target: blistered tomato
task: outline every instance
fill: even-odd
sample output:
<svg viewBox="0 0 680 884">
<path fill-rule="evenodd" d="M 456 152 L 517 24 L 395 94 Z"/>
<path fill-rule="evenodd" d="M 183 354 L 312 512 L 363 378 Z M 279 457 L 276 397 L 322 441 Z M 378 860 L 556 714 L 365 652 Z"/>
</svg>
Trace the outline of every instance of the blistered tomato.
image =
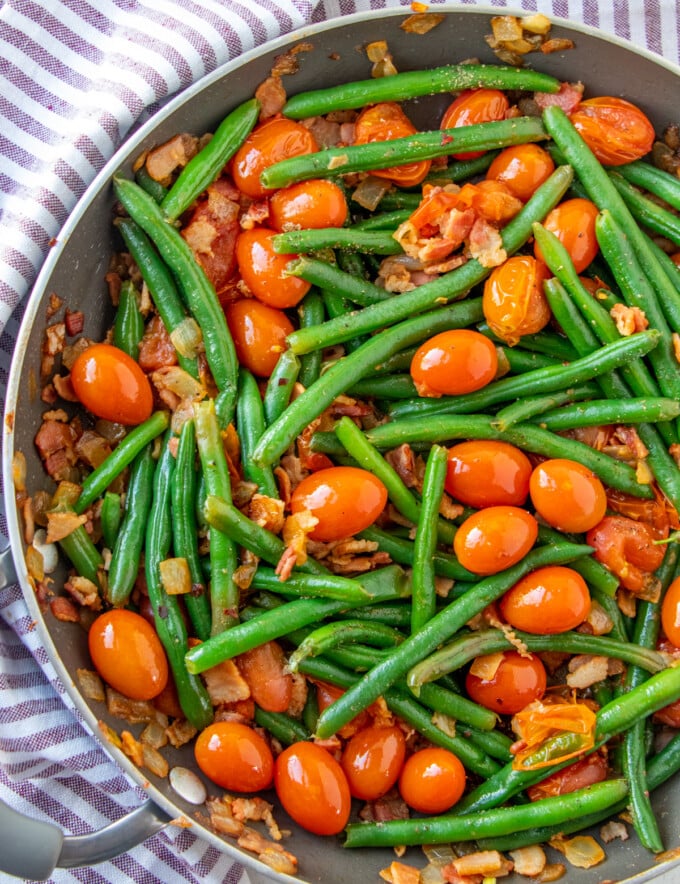
<svg viewBox="0 0 680 884">
<path fill-rule="evenodd" d="M 545 692 L 547 681 L 545 668 L 539 658 L 533 655 L 526 656 L 520 655 L 516 650 L 502 652 L 500 663 L 495 658 L 490 660 L 490 674 L 479 675 L 468 672 L 466 679 L 466 690 L 472 700 L 499 714 L 514 715 L 531 702 L 541 698 Z M 480 665 L 479 657 L 472 668 Z"/>
<path fill-rule="evenodd" d="M 89 651 L 95 668 L 105 682 L 124 696 L 137 700 L 149 700 L 159 695 L 164 689 L 168 681 L 168 664 L 164 649 L 154 628 L 141 615 L 126 609 L 114 609 L 98 616 L 92 624 L 88 634 Z"/>
<path fill-rule="evenodd" d="M 342 831 L 348 820 L 351 807 L 351 797 L 346 777 L 341 766 L 330 753 L 320 746 L 311 742 L 298 742 L 286 748 L 278 757 L 275 764 L 274 783 L 278 797 L 287 813 L 301 826 L 314 834 L 323 835 L 333 835 Z"/>
<path fill-rule="evenodd" d="M 586 619 L 590 611 L 591 603 L 588 587 L 582 576 L 571 568 L 560 566 L 547 566 L 533 571 L 523 577 L 503 595 L 499 603 L 500 612 L 505 621 L 515 628 L 529 633 L 541 635 L 557 634 L 576 628 Z"/>
<path fill-rule="evenodd" d="M 532 470 L 531 462 L 521 450 L 508 443 L 495 440 L 471 440 L 451 446 L 448 453 L 446 491 L 461 503 L 477 508 L 499 505 L 521 506 L 527 498 L 529 491 L 529 480 Z"/>
<path fill-rule="evenodd" d="M 546 266 L 529 255 L 514 255 L 493 270 L 487 279 L 483 291 L 482 305 L 485 318 L 494 334 L 510 345 L 516 344 L 522 336 L 536 333 L 546 326 L 551 317 L 551 312 L 543 291 L 543 283 L 549 276 Z"/>
<path fill-rule="evenodd" d="M 195 756 L 198 765 L 205 775 L 222 788 L 239 792 L 250 793 L 268 788 L 272 783 L 274 767 L 274 759 L 268 744 L 256 731 L 244 724 L 232 721 L 220 721 L 210 725 L 199 734 L 194 747 Z"/>
<path fill-rule="evenodd" d="M 543 226 L 557 237 L 569 254 L 576 272 L 580 273 L 587 268 L 600 250 L 595 230 L 595 222 L 599 213 L 597 206 L 588 199 L 574 198 L 563 202 L 550 211 L 543 222 Z M 534 243 L 534 254 L 537 260 L 542 261 L 543 257 L 539 245 Z"/>
<path fill-rule="evenodd" d="M 291 509 L 293 513 L 308 510 L 318 519 L 318 523 L 309 535 L 312 539 L 326 542 L 351 536 L 369 527 L 383 510 L 387 500 L 387 490 L 381 481 L 367 470 L 350 466 L 337 466 L 317 471 L 304 478 L 295 489 L 291 498 Z"/>
<path fill-rule="evenodd" d="M 576 461 L 557 458 L 547 460 L 536 466 L 531 475 L 530 482 L 530 494 L 535 509 L 546 522 L 561 531 L 579 533 L 588 531 L 600 522 L 605 514 L 607 505 L 606 493 L 600 479 L 590 470 Z"/>
<path fill-rule="evenodd" d="M 325 179 L 314 179 L 294 184 L 276 191 L 270 199 L 270 214 L 269 219 L 272 227 L 276 230 L 340 227 L 344 225 L 348 212 L 347 205 L 344 193 L 338 185 Z"/>
<path fill-rule="evenodd" d="M 468 329 L 452 329 L 438 334 L 423 343 L 414 354 L 410 368 L 410 373 L 420 396 L 433 396 L 462 394 L 472 392 L 485 386 L 494 379 L 497 369 L 497 355 L 495 345 L 481 333 Z"/>
<path fill-rule="evenodd" d="M 88 411 L 102 419 L 127 425 L 136 425 L 146 420 L 151 414 L 153 406 L 153 394 L 149 380 L 135 360 L 122 350 L 109 344 L 99 343 L 91 346 L 78 355 L 72 367 L 70 377 L 75 394 Z"/>
<path fill-rule="evenodd" d="M 602 96 L 581 101 L 569 119 L 600 162 L 606 165 L 620 165 L 643 158 L 652 148 L 655 137 L 654 128 L 648 118 L 638 107 L 619 97 Z"/>
<path fill-rule="evenodd" d="M 622 516 L 605 516 L 605 517 L 586 534 L 586 543 L 594 548 L 593 556 L 617 576 L 624 587 L 635 593 L 642 593 L 648 590 L 653 591 L 657 585 L 653 572 L 661 565 L 665 552 L 664 546 L 656 542 L 660 536 L 647 524 Z"/>
<path fill-rule="evenodd" d="M 555 167 L 551 156 L 544 148 L 532 143 L 520 145 L 514 145 L 504 149 L 495 157 L 487 171 L 486 178 L 503 182 L 513 195 L 525 203 L 533 194 L 548 178 L 553 172 Z"/>
<path fill-rule="evenodd" d="M 680 648 L 680 578 L 676 578 L 669 586 L 664 596 L 662 603 L 661 619 L 663 630 L 667 638 L 675 647 Z"/>
<path fill-rule="evenodd" d="M 429 747 L 416 752 L 408 758 L 399 780 L 399 790 L 404 801 L 412 808 L 423 813 L 432 814 L 442 813 L 456 804 L 464 792 L 466 781 L 466 772 L 460 760 L 448 750 L 440 747 Z"/>
<path fill-rule="evenodd" d="M 550 775 L 543 780 L 527 789 L 527 793 L 531 801 L 567 794 L 605 780 L 609 772 L 606 757 L 600 752 L 594 752 L 588 756 Z"/>
<path fill-rule="evenodd" d="M 281 117 L 275 117 L 257 126 L 250 134 L 234 156 L 231 165 L 232 176 L 235 184 L 243 193 L 255 199 L 261 198 L 272 192 L 260 184 L 260 175 L 264 169 L 280 161 L 292 157 L 312 153 L 318 150 L 318 145 L 311 131 L 300 123 Z"/>
<path fill-rule="evenodd" d="M 352 796 L 367 801 L 375 800 L 384 795 L 395 785 L 403 767 L 406 751 L 405 736 L 398 726 L 371 726 L 356 733 L 348 742 L 342 754 L 341 764 L 347 778 Z"/>
<path fill-rule="evenodd" d="M 367 107 L 361 111 L 355 122 L 355 144 L 388 141 L 416 134 L 417 130 L 399 105 L 394 102 L 384 102 Z M 372 175 L 385 178 L 402 187 L 411 187 L 421 183 L 429 171 L 431 163 L 428 159 L 416 162 L 371 171 Z"/>
<path fill-rule="evenodd" d="M 274 251 L 272 240 L 276 233 L 272 230 L 262 227 L 242 231 L 236 239 L 236 257 L 240 275 L 250 291 L 257 299 L 271 307 L 282 309 L 296 306 L 310 288 L 310 283 L 297 277 L 286 274 L 288 264 L 297 256 L 288 254 L 278 254 Z"/>
<path fill-rule="evenodd" d="M 462 92 L 449 106 L 445 111 L 440 124 L 440 129 L 448 129 L 494 121 L 498 121 L 504 119 L 509 108 L 509 102 L 505 94 L 498 90 L 481 88 Z M 475 151 L 451 154 L 458 160 L 472 159 L 483 155 L 484 151 Z"/>
<path fill-rule="evenodd" d="M 531 549 L 537 537 L 538 525 L 535 518 L 525 510 L 518 507 L 508 506 L 491 506 L 480 510 L 469 517 L 459 526 L 454 538 L 454 551 L 461 565 L 476 574 L 483 575 L 494 574 L 519 562 Z"/>
<path fill-rule="evenodd" d="M 224 307 L 229 329 L 233 338 L 238 359 L 240 364 L 259 377 L 269 377 L 286 345 L 285 338 L 295 329 L 283 311 L 265 304 L 253 297 L 232 302 Z"/>
</svg>

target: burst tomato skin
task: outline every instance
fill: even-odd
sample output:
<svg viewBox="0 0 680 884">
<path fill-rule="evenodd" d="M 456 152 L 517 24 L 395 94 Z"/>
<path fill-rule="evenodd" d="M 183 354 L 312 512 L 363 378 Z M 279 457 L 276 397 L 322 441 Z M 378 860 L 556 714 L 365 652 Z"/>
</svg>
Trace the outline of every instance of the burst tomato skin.
<svg viewBox="0 0 680 884">
<path fill-rule="evenodd" d="M 533 655 L 526 657 L 513 650 L 509 650 L 502 653 L 503 659 L 491 678 L 483 678 L 468 672 L 466 678 L 466 691 L 472 700 L 497 713 L 507 715 L 514 715 L 530 703 L 542 697 L 547 686 L 547 677 L 545 669 L 539 658 Z"/>
<path fill-rule="evenodd" d="M 317 744 L 309 742 L 298 742 L 286 748 L 275 761 L 274 784 L 280 801 L 287 813 L 301 826 L 314 834 L 323 835 L 333 835 L 339 833 L 347 823 L 351 807 L 350 789 L 343 769 L 331 754 Z"/>
<path fill-rule="evenodd" d="M 156 631 L 142 616 L 132 611 L 120 608 L 111 610 L 98 616 L 90 628 L 88 635 L 88 646 L 94 666 L 105 682 L 125 696 L 137 700 L 149 700 L 159 695 L 165 688 L 168 682 L 169 671 L 166 655 Z"/>
<path fill-rule="evenodd" d="M 305 229 L 311 228 L 340 227 L 344 225 L 348 212 L 346 200 L 340 187 L 333 182 L 322 179 L 313 179 L 293 184 L 277 191 L 270 197 L 270 214 L 269 219 L 272 227 L 278 231 L 299 227 Z"/>
<path fill-rule="evenodd" d="M 406 753 L 406 742 L 402 730 L 396 726 L 384 726 L 374 725 L 359 731 L 349 740 L 342 754 L 341 764 L 347 778 L 352 797 L 367 801 L 375 800 L 386 794 L 396 783 L 403 767 Z"/>
<path fill-rule="evenodd" d="M 260 227 L 242 231 L 236 241 L 236 257 L 240 275 L 255 298 L 271 307 L 282 309 L 296 306 L 310 288 L 310 283 L 297 277 L 286 275 L 287 265 L 297 256 L 289 254 L 277 254 L 273 248 L 272 239 L 277 233 L 269 228 Z"/>
<path fill-rule="evenodd" d="M 531 462 L 521 450 L 508 443 L 496 440 L 471 440 L 454 445 L 449 449 L 445 487 L 447 492 L 463 504 L 477 508 L 500 505 L 521 506 L 526 501 L 529 491 L 529 480 L 532 470 Z"/>
<path fill-rule="evenodd" d="M 588 199 L 574 198 L 562 202 L 549 212 L 542 225 L 557 237 L 570 255 L 577 273 L 581 273 L 588 267 L 599 251 L 599 247 L 595 231 L 595 222 L 599 213 L 597 206 Z M 534 243 L 534 255 L 538 261 L 542 261 L 543 257 L 539 245 Z"/>
<path fill-rule="evenodd" d="M 600 479 L 586 467 L 571 459 L 553 458 L 545 461 L 534 468 L 530 480 L 530 493 L 533 504 L 540 516 L 553 527 L 565 532 L 581 533 L 586 532 L 597 525 L 605 515 L 607 504 L 606 492 Z"/>
<path fill-rule="evenodd" d="M 308 509 L 319 521 L 309 536 L 313 539 L 326 542 L 341 539 L 355 534 L 371 525 L 382 511 L 387 501 L 387 490 L 381 481 L 367 470 L 350 466 L 339 466 L 323 469 L 311 474 L 301 481 L 291 496 L 291 509 L 293 513 Z"/>
<path fill-rule="evenodd" d="M 399 779 L 399 790 L 404 801 L 412 808 L 423 813 L 436 814 L 442 813 L 456 804 L 464 792 L 466 781 L 466 771 L 460 760 L 448 750 L 440 747 L 428 747 L 414 753 L 407 759 Z"/>
<path fill-rule="evenodd" d="M 363 109 L 355 121 L 354 144 L 389 141 L 416 134 L 417 130 L 399 105 L 394 102 L 382 102 Z M 415 186 L 423 181 L 430 169 L 431 161 L 425 160 L 372 171 L 371 175 L 388 179 L 399 186 L 406 187 Z"/>
<path fill-rule="evenodd" d="M 676 648 L 680 648 L 680 578 L 676 578 L 669 586 L 663 598 L 661 612 L 661 620 L 663 631 L 668 639 Z"/>
<path fill-rule="evenodd" d="M 547 777 L 543 780 L 527 789 L 527 793 L 531 801 L 567 794 L 605 780 L 609 772 L 606 757 L 600 752 L 593 752 L 585 758 L 575 762 Z"/>
<path fill-rule="evenodd" d="M 509 108 L 509 103 L 505 94 L 499 90 L 479 88 L 464 91 L 453 101 L 445 111 L 440 124 L 440 129 L 450 129 L 459 127 L 504 119 Z M 473 159 L 483 155 L 484 150 L 451 154 L 458 160 Z"/>
<path fill-rule="evenodd" d="M 78 399 L 88 410 L 100 418 L 130 426 L 140 424 L 150 416 L 153 408 L 153 394 L 149 380 L 136 361 L 126 353 L 113 345 L 98 343 L 89 347 L 76 358 L 71 370 L 71 383 Z"/>
<path fill-rule="evenodd" d="M 546 566 L 529 573 L 504 594 L 499 603 L 499 609 L 505 621 L 515 628 L 529 633 L 541 635 L 556 634 L 568 631 L 577 627 L 587 618 L 591 605 L 587 584 L 579 573 L 570 568 L 561 566 Z"/>
<path fill-rule="evenodd" d="M 231 160 L 231 172 L 235 185 L 246 195 L 254 199 L 262 198 L 273 192 L 260 184 L 260 174 L 267 168 L 277 162 L 292 157 L 312 153 L 318 151 L 318 145 L 311 131 L 301 124 L 282 117 L 275 117 L 258 125 L 250 134 Z"/>
<path fill-rule="evenodd" d="M 281 353 L 286 347 L 286 337 L 293 332 L 294 327 L 284 312 L 261 302 L 253 297 L 232 302 L 225 307 L 227 323 L 233 339 L 239 363 L 258 377 L 268 378 L 274 369 Z"/>
<path fill-rule="evenodd" d="M 480 510 L 469 517 L 459 526 L 454 538 L 454 551 L 461 565 L 476 574 L 484 576 L 497 573 L 517 563 L 529 552 L 537 537 L 538 525 L 535 517 L 522 508 L 511 506 L 491 506 Z"/>
<path fill-rule="evenodd" d="M 643 158 L 652 148 L 655 137 L 654 127 L 644 113 L 635 105 L 621 98 L 608 96 L 600 96 L 581 101 L 569 119 L 600 162 L 606 165 L 620 165 Z"/>
<path fill-rule="evenodd" d="M 543 282 L 548 278 L 549 274 L 545 265 L 529 255 L 514 255 L 493 270 L 484 284 L 482 303 L 485 318 L 494 334 L 510 345 L 516 344 L 522 336 L 538 332 L 547 325 L 551 317 L 551 312 L 543 291 Z"/>
<path fill-rule="evenodd" d="M 465 394 L 482 388 L 492 381 L 496 375 L 498 360 L 495 346 L 491 341 L 479 332 L 468 329 L 452 329 L 436 335 L 423 343 L 414 354 L 410 368 L 410 372 L 420 396 L 432 396 Z"/>
<path fill-rule="evenodd" d="M 532 143 L 521 145 L 514 145 L 504 149 L 494 158 L 486 174 L 487 179 L 497 180 L 503 182 L 513 195 L 524 202 L 530 198 L 540 185 L 544 183 L 554 170 L 555 166 L 551 156 L 544 148 Z"/>
<path fill-rule="evenodd" d="M 593 556 L 617 576 L 624 587 L 634 593 L 641 593 L 655 586 L 654 571 L 660 566 L 664 556 L 664 546 L 654 542 L 660 538 L 646 522 L 639 522 L 623 516 L 606 516 L 586 534 L 586 543 L 594 548 Z"/>
<path fill-rule="evenodd" d="M 256 731 L 244 724 L 232 721 L 219 721 L 210 725 L 199 734 L 194 747 L 197 764 L 206 776 L 223 788 L 234 791 L 248 793 L 260 791 L 269 787 L 272 783 L 274 768 L 274 761 L 272 753 L 266 741 Z"/>
</svg>

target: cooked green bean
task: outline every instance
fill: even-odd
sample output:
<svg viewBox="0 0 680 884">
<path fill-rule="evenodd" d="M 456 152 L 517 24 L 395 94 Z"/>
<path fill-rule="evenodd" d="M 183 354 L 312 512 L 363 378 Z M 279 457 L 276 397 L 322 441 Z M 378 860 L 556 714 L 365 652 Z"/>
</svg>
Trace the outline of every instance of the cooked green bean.
<svg viewBox="0 0 680 884">
<path fill-rule="evenodd" d="M 271 468 L 267 466 L 258 466 L 253 462 L 251 454 L 265 427 L 263 403 L 258 384 L 253 375 L 242 366 L 239 371 L 239 392 L 236 408 L 236 419 L 241 449 L 241 460 L 244 477 L 258 486 L 259 493 L 274 498 L 279 496 L 278 488 Z"/>
<path fill-rule="evenodd" d="M 437 601 L 433 556 L 437 545 L 437 532 L 439 515 L 447 469 L 447 449 L 434 444 L 431 449 L 427 460 L 422 489 L 422 499 L 415 538 L 412 580 L 412 609 L 411 632 L 415 633 L 436 613 Z"/>
<path fill-rule="evenodd" d="M 654 423 L 674 419 L 680 414 L 680 402 L 669 398 L 635 398 L 631 399 L 594 399 L 588 402 L 566 405 L 553 411 L 549 411 L 531 420 L 544 428 L 556 432 L 580 427 L 610 424 L 636 424 L 644 422 Z"/>
<path fill-rule="evenodd" d="M 300 320 L 300 327 L 316 326 L 324 321 L 326 317 L 325 307 L 323 298 L 317 289 L 312 288 L 298 307 L 298 312 Z M 297 379 L 305 388 L 311 385 L 320 376 L 322 361 L 322 351 L 315 351 L 304 356 L 300 361 L 300 371 Z"/>
<path fill-rule="evenodd" d="M 116 493 L 107 491 L 104 495 L 100 515 L 100 519 L 104 543 L 109 550 L 113 549 L 120 525 L 122 517 L 121 496 Z"/>
<path fill-rule="evenodd" d="M 600 388 L 590 382 L 580 385 L 540 396 L 520 399 L 498 411 L 494 417 L 493 424 L 497 429 L 502 430 L 526 420 L 531 420 L 547 428 L 552 429 L 543 423 L 543 416 L 552 413 L 559 413 L 563 410 L 558 406 L 563 406 L 585 399 L 592 399 L 598 395 Z"/>
<path fill-rule="evenodd" d="M 331 263 L 314 258 L 304 256 L 288 264 L 287 273 L 300 277 L 323 290 L 333 292 L 336 297 L 342 297 L 356 304 L 364 306 L 386 300 L 392 297 L 388 292 L 362 277 L 358 277 L 344 271 Z M 309 334 L 314 334 L 314 329 L 309 327 Z M 339 312 L 334 315 L 345 315 Z M 307 352 L 297 349 L 296 352 Z"/>
<path fill-rule="evenodd" d="M 394 647 L 404 641 L 404 635 L 393 628 L 384 624 L 370 623 L 359 620 L 340 620 L 323 625 L 309 633 L 289 657 L 288 666 L 291 671 L 296 671 L 301 661 L 310 656 L 315 657 L 339 645 L 341 646 L 347 643 L 366 642 L 380 648 Z"/>
<path fill-rule="evenodd" d="M 358 536 L 369 541 L 377 543 L 379 549 L 388 553 L 394 561 L 404 565 L 413 565 L 414 553 L 414 546 L 413 542 L 373 525 L 363 530 Z M 433 557 L 434 568 L 436 574 L 458 581 L 474 581 L 478 578 L 462 566 L 453 554 L 435 550 Z"/>
<path fill-rule="evenodd" d="M 397 227 L 409 218 L 412 213 L 407 207 L 389 212 L 376 213 L 353 224 L 350 229 L 354 231 L 361 231 L 382 230 L 395 231 Z"/>
<path fill-rule="evenodd" d="M 258 726 L 266 729 L 277 740 L 283 745 L 287 746 L 299 741 L 304 741 L 310 739 L 310 733 L 305 723 L 285 713 L 267 711 L 256 704 L 254 718 L 255 722 Z"/>
<path fill-rule="evenodd" d="M 680 181 L 677 176 L 671 174 L 650 163 L 639 160 L 615 167 L 615 172 L 631 183 L 638 186 L 662 199 L 674 208 L 680 212 Z"/>
<path fill-rule="evenodd" d="M 263 408 L 265 423 L 268 425 L 274 422 L 285 410 L 288 406 L 302 365 L 297 355 L 289 349 L 281 353 L 267 383 L 263 399 Z"/>
<path fill-rule="evenodd" d="M 135 172 L 135 179 L 138 185 L 150 195 L 157 203 L 161 203 L 168 191 L 165 186 L 151 177 L 146 168 L 146 164 L 144 164 Z"/>
<path fill-rule="evenodd" d="M 374 253 L 380 255 L 393 255 L 402 253 L 403 249 L 390 232 L 379 230 L 358 230 L 354 227 L 329 228 L 297 230 L 276 234 L 272 241 L 275 252 L 282 254 L 292 254 L 329 249 L 348 249 L 359 250 L 363 253 Z"/>
<path fill-rule="evenodd" d="M 274 570 L 260 566 L 253 577 L 251 586 L 256 589 L 262 589 L 294 596 L 335 599 L 341 601 L 360 603 L 367 600 L 367 595 L 360 579 L 355 579 L 333 574 L 316 574 L 294 573 L 282 581 Z"/>
<path fill-rule="evenodd" d="M 680 247 L 680 219 L 673 213 L 647 197 L 634 187 L 621 175 L 614 171 L 610 171 L 609 176 L 612 182 L 630 210 L 634 218 L 644 227 L 651 231 L 668 239 L 676 245 Z"/>
<path fill-rule="evenodd" d="M 422 685 L 418 695 L 418 700 L 427 707 L 444 714 L 455 720 L 475 727 L 483 731 L 490 731 L 494 729 L 497 722 L 497 716 L 490 710 L 438 684 L 431 684 Z M 506 744 L 503 761 L 509 760 Z"/>
<path fill-rule="evenodd" d="M 119 301 L 113 328 L 113 344 L 125 352 L 136 361 L 138 357 L 139 345 L 144 333 L 144 321 L 139 309 L 138 297 L 134 285 L 129 279 L 122 283 L 119 295 Z"/>
</svg>

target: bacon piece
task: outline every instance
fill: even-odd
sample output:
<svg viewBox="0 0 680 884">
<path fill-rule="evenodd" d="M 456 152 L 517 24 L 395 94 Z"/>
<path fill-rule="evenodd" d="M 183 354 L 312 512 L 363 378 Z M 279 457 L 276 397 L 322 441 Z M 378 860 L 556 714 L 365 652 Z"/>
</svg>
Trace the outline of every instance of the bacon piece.
<svg viewBox="0 0 680 884">
<path fill-rule="evenodd" d="M 617 302 L 611 309 L 610 313 L 616 324 L 617 329 L 622 336 L 629 336 L 637 332 L 645 330 L 650 325 L 643 310 L 636 306 L 631 307 Z"/>
<path fill-rule="evenodd" d="M 171 183 L 171 177 L 175 170 L 184 167 L 197 152 L 198 148 L 198 138 L 187 134 L 178 134 L 163 144 L 149 151 L 146 157 L 146 169 L 151 178 L 167 186 Z"/>
<path fill-rule="evenodd" d="M 72 479 L 72 469 L 77 461 L 77 455 L 75 450 L 76 434 L 73 428 L 70 424 L 55 420 L 44 420 L 35 438 L 35 442 L 46 470 L 51 477 L 57 481 Z"/>
<path fill-rule="evenodd" d="M 410 815 L 408 807 L 396 790 L 392 790 L 380 798 L 373 801 L 369 801 L 359 813 L 360 818 L 366 821 L 377 822 L 384 822 L 389 820 L 402 819 L 408 819 Z"/>
<path fill-rule="evenodd" d="M 540 109 L 542 110 L 552 105 L 557 105 L 568 115 L 574 112 L 580 103 L 583 95 L 584 87 L 581 82 L 573 83 L 564 82 L 560 84 L 560 90 L 556 93 L 552 93 L 538 92 L 534 93 L 534 100 Z"/>
<path fill-rule="evenodd" d="M 159 315 L 154 315 L 148 323 L 139 346 L 138 362 L 143 371 L 148 372 L 156 371 L 164 367 L 177 364 L 177 354 L 164 323 Z"/>
<path fill-rule="evenodd" d="M 263 121 L 280 113 L 285 105 L 287 98 L 285 89 L 282 84 L 281 77 L 277 75 L 272 75 L 262 82 L 257 88 L 255 92 L 255 98 L 260 102 L 260 111 L 259 120 Z"/>
<path fill-rule="evenodd" d="M 469 235 L 469 244 L 470 254 L 485 267 L 494 267 L 503 263 L 507 258 L 507 254 L 503 246 L 500 231 L 483 218 L 478 217 L 474 223 Z"/>
<path fill-rule="evenodd" d="M 234 660 L 228 659 L 207 670 L 203 674 L 209 696 L 213 705 L 218 705 L 250 698 L 250 690 Z"/>
<path fill-rule="evenodd" d="M 79 611 L 71 600 L 63 596 L 54 597 L 50 602 L 50 609 L 54 617 L 59 620 L 65 622 L 79 622 Z"/>
</svg>

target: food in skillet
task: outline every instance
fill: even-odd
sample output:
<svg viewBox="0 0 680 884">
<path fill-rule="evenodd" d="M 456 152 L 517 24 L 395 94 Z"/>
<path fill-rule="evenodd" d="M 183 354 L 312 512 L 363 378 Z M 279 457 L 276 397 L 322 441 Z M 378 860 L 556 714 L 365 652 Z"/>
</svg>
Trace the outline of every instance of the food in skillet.
<svg viewBox="0 0 680 884">
<path fill-rule="evenodd" d="M 122 246 L 108 276 L 118 310 L 109 341 L 93 343 L 80 337 L 76 319 L 66 316 L 67 348 L 52 338 L 45 358 L 61 356 L 62 368 L 44 388 L 50 410 L 35 440 L 58 490 L 50 501 L 30 499 L 24 509 L 66 553 L 75 571 L 52 610 L 88 625 L 93 665 L 108 686 L 109 706 L 131 721 L 150 717 L 148 737 L 120 736 L 121 745 L 134 759 L 163 774 L 162 743 L 194 740 L 197 765 L 218 788 L 248 795 L 274 786 L 282 806 L 299 824 L 324 836 L 345 830 L 354 797 L 364 822 L 349 823 L 347 846 L 478 843 L 480 851 L 439 864 L 437 881 L 521 871 L 527 860 L 517 849 L 550 839 L 573 856 L 569 834 L 629 806 L 638 835 L 652 851 L 662 850 L 647 792 L 680 766 L 680 739 L 645 759 L 645 730 L 659 712 L 672 727 L 680 685 L 675 659 L 678 474 L 678 288 L 675 178 L 640 160 L 652 150 L 654 134 L 641 110 L 531 71 L 470 65 L 389 77 L 270 103 L 280 84 L 275 77 L 229 117 L 178 174 L 162 157 L 199 146 L 186 136 L 139 159 L 138 182 L 116 179 Z M 295 872 L 294 856 L 243 827 L 259 815 L 278 831 L 262 798 L 213 798 L 209 802 L 211 822 L 282 871 Z M 458 93 L 430 132 L 416 132 L 405 101 L 434 90 Z M 28 550 L 37 589 L 49 600 L 35 544 Z M 608 126 L 612 117 L 629 120 L 628 136 L 616 143 Z M 643 174 L 648 194 L 662 188 L 664 206 L 630 185 Z M 88 409 L 70 419 L 61 405 L 71 401 Z M 587 840 L 588 863 L 601 855 Z M 532 803 L 510 803 L 525 790 Z"/>
</svg>

